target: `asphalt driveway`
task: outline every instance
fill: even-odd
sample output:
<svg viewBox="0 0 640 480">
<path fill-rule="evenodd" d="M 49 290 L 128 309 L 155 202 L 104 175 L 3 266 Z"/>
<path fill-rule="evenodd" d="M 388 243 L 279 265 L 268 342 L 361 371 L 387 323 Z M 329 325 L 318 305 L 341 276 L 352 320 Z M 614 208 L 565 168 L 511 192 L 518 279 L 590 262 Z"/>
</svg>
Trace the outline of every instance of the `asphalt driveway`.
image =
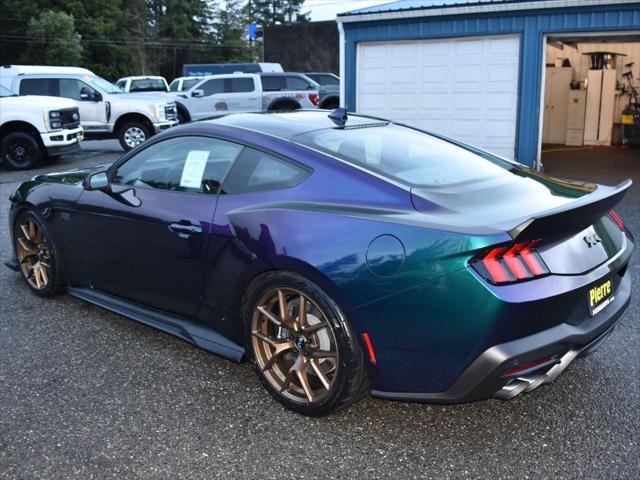
<svg viewBox="0 0 640 480">
<path fill-rule="evenodd" d="M 312 420 L 283 409 L 262 389 L 248 364 L 237 365 L 196 348 L 180 340 L 65 295 L 47 301 L 30 294 L 19 275 L 3 267 L 0 271 L 0 478 L 258 478 L 262 479 L 303 478 L 640 478 L 640 297 L 636 294 L 627 313 L 606 343 L 594 355 L 575 362 L 555 383 L 507 402 L 494 400 L 451 406 L 413 404 L 367 399 L 336 415 Z M 566 154 L 545 159 L 548 172 L 614 183 L 630 175 L 636 183 L 617 211 L 640 237 L 640 152 L 636 150 L 605 156 Z M 88 142 L 83 153 L 43 167 L 38 171 L 53 171 L 81 165 L 111 162 L 122 153 L 112 142 Z M 0 258 L 8 257 L 7 198 L 19 182 L 38 172 L 11 172 L 0 166 Z M 640 277 L 637 249 L 630 268 L 637 293 Z"/>
</svg>

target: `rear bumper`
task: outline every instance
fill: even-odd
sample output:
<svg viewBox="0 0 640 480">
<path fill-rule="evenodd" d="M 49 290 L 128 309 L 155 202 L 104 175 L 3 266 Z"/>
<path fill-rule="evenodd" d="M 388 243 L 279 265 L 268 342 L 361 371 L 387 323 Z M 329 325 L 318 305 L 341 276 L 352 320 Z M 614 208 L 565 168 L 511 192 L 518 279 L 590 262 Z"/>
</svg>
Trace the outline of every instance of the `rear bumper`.
<svg viewBox="0 0 640 480">
<path fill-rule="evenodd" d="M 456 403 L 473 401 L 496 396 L 500 398 L 510 398 L 525 391 L 529 391 L 544 383 L 551 383 L 576 357 L 590 353 L 601 344 L 611 332 L 629 305 L 631 293 L 631 275 L 625 274 L 615 292 L 615 299 L 601 312 L 578 325 L 563 323 L 538 333 L 494 346 L 484 351 L 468 366 L 448 390 L 442 392 L 426 393 L 390 392 L 374 390 L 370 393 L 375 397 L 406 401 L 417 401 L 437 403 Z M 542 359 L 549 359 L 544 362 L 509 375 L 505 372 Z"/>
</svg>

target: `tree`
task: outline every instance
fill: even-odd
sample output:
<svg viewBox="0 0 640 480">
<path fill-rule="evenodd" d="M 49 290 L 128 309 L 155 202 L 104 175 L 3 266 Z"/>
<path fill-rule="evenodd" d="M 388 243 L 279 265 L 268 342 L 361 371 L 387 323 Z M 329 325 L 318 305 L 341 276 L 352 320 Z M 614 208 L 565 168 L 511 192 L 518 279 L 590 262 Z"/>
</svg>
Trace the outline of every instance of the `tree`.
<svg viewBox="0 0 640 480">
<path fill-rule="evenodd" d="M 21 60 L 26 63 L 39 64 L 46 63 L 54 65 L 79 65 L 82 57 L 82 49 L 79 38 L 76 33 L 74 17 L 63 12 L 45 11 L 36 18 L 32 18 L 29 22 L 27 30 L 28 46 Z"/>
<path fill-rule="evenodd" d="M 248 0 L 246 9 L 250 16 L 250 20 L 264 26 L 269 25 L 307 21 L 306 15 L 300 12 L 305 0 Z"/>
<path fill-rule="evenodd" d="M 243 0 L 225 0 L 222 7 L 219 12 L 217 20 L 213 24 L 215 32 L 215 41 L 220 47 L 220 60 L 225 62 L 248 61 L 252 57 L 249 46 L 244 37 L 247 32 L 247 26 L 243 14 Z"/>
</svg>

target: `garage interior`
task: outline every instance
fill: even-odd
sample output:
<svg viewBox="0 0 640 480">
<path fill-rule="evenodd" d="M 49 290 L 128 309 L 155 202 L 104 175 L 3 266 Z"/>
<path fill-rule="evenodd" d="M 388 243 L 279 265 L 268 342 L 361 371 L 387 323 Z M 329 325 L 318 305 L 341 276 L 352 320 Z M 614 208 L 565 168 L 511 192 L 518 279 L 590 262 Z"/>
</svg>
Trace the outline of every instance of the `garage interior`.
<svg viewBox="0 0 640 480">
<path fill-rule="evenodd" d="M 640 84 L 640 35 L 636 32 L 627 34 L 549 35 L 546 43 L 543 100 L 541 108 L 541 157 L 545 170 L 550 173 L 584 176 L 586 172 L 596 172 L 618 167 L 634 170 L 640 169 L 640 109 L 637 96 Z"/>
</svg>

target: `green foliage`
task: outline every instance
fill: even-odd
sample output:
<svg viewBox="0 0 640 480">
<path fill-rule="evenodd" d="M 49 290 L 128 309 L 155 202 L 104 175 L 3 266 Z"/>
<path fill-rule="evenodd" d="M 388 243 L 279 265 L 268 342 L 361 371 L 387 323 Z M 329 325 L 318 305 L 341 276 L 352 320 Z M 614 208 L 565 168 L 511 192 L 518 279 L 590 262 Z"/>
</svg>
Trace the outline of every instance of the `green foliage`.
<svg viewBox="0 0 640 480">
<path fill-rule="evenodd" d="M 180 75 L 184 63 L 206 63 L 259 61 L 262 57 L 260 42 L 250 44 L 247 38 L 247 27 L 251 22 L 262 26 L 306 20 L 299 14 L 304 0 L 259 1 L 255 0 L 0 0 L 0 64 L 13 64 L 22 63 L 83 66 L 113 81 L 121 76 L 141 74 L 162 74 L 170 79 Z"/>
<path fill-rule="evenodd" d="M 255 23 L 265 26 L 269 25 L 307 21 L 307 17 L 300 12 L 305 0 L 248 0 L 246 8 L 249 15 Z"/>
<path fill-rule="evenodd" d="M 37 63 L 41 61 L 45 53 L 48 62 L 57 65 L 78 65 L 81 60 L 82 49 L 80 42 L 75 33 L 74 17 L 63 12 L 45 11 L 36 18 L 31 18 L 26 32 L 29 42 L 27 48 L 22 57 L 22 61 L 26 63 Z"/>
</svg>

